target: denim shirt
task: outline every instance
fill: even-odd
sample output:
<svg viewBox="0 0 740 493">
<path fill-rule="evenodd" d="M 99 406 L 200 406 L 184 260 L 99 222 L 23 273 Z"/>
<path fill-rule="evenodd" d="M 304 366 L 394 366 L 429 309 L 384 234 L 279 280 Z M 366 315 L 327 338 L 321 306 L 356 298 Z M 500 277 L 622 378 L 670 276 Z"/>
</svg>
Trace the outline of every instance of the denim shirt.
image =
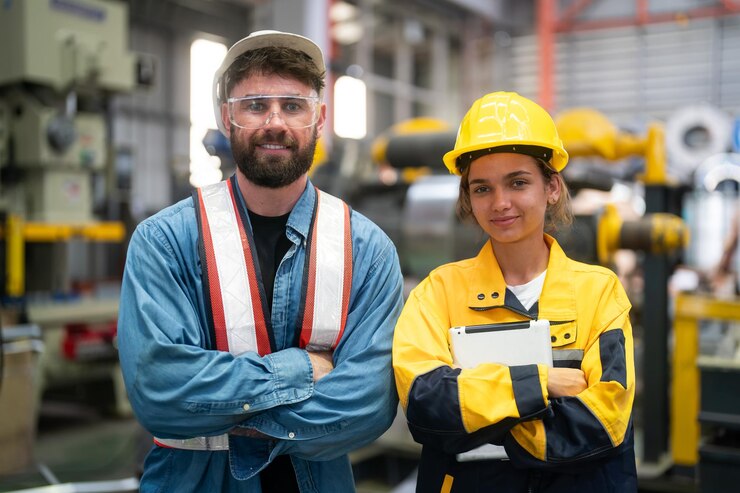
<svg viewBox="0 0 740 493">
<path fill-rule="evenodd" d="M 307 237 L 317 195 L 310 181 L 288 218 L 286 235 L 293 244 L 276 271 L 271 319 L 277 350 L 263 357 L 251 352 L 236 356 L 216 349 L 209 332 L 198 250 L 198 231 L 192 198 L 186 199 L 145 220 L 135 230 L 129 246 L 121 294 L 118 333 L 121 366 L 128 395 L 137 418 L 148 431 L 160 438 L 183 438 L 222 434 L 238 428 L 242 433 L 229 435 L 230 451 L 191 451 L 154 446 L 147 457 L 140 491 L 197 491 L 260 492 L 259 472 L 277 455 L 290 454 L 301 492 L 354 492 L 354 483 L 347 453 L 373 441 L 389 427 L 398 409 L 391 362 L 392 333 L 402 306 L 402 278 L 396 251 L 391 241 L 377 226 L 356 211 L 351 212 L 353 269 L 349 311 L 343 336 L 334 352 L 334 370 L 315 384 L 307 351 L 292 346 L 298 332 Z M 240 207 L 245 205 L 239 191 Z"/>
</svg>

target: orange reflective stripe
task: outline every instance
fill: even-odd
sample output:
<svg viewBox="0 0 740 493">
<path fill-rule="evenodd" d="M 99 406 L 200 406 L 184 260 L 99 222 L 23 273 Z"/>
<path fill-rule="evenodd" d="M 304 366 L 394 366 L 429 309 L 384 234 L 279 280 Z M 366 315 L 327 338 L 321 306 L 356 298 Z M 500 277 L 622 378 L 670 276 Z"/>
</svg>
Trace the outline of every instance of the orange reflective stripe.
<svg viewBox="0 0 740 493">
<path fill-rule="evenodd" d="M 211 311 L 214 327 L 217 350 L 229 351 L 223 304 L 219 280 L 218 281 L 217 269 L 210 227 L 203 199 L 202 191 L 198 189 L 198 196 L 199 202 L 198 206 L 202 221 L 202 238 L 206 255 L 206 269 L 209 275 L 207 280 L 209 287 Z"/>
<path fill-rule="evenodd" d="M 340 331 L 333 345 L 336 346 L 341 339 L 345 327 L 348 314 L 353 270 L 352 242 L 351 233 L 350 212 L 349 208 L 345 203 L 344 210 L 344 272 L 341 315 L 341 320 Z"/>
</svg>

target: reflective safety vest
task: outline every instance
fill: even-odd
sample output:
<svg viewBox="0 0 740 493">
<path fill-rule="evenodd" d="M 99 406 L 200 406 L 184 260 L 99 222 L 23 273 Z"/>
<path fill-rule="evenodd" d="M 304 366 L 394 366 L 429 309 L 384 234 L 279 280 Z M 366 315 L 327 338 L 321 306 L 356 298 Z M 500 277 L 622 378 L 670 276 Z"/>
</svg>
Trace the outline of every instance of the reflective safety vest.
<svg viewBox="0 0 740 493">
<path fill-rule="evenodd" d="M 195 190 L 193 196 L 198 213 L 199 244 L 204 286 L 209 301 L 211 330 L 218 350 L 231 352 L 235 356 L 251 351 L 264 356 L 273 350 L 267 306 L 261 281 L 258 275 L 256 251 L 251 229 L 247 225 L 246 214 L 239 208 L 235 192 L 236 180 L 230 179 Z M 302 320 L 299 347 L 315 351 L 334 349 L 342 336 L 347 317 L 352 277 L 352 245 L 349 207 L 342 200 L 316 189 L 317 198 L 308 240 L 309 244 L 303 283 Z M 160 446 L 192 450 L 228 450 L 228 434 L 212 437 L 198 437 L 181 440 L 155 438 L 155 443 Z"/>
</svg>

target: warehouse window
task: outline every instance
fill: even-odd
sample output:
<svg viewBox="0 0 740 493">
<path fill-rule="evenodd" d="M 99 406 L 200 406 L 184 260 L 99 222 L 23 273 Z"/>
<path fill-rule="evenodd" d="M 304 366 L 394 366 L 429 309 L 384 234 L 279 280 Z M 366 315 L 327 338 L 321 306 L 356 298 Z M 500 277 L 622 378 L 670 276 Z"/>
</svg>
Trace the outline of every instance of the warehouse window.
<svg viewBox="0 0 740 493">
<path fill-rule="evenodd" d="M 198 39 L 191 44 L 190 85 L 190 184 L 195 187 L 199 187 L 220 181 L 223 175 L 219 158 L 211 155 L 207 152 L 203 144 L 203 140 L 208 130 L 217 128 L 211 97 L 213 76 L 228 50 L 224 44 L 202 39 Z"/>
<path fill-rule="evenodd" d="M 337 79 L 334 89 L 334 126 L 335 132 L 339 137 L 355 139 L 364 139 L 367 133 L 366 124 L 366 85 L 362 80 L 348 76 L 342 76 Z"/>
</svg>

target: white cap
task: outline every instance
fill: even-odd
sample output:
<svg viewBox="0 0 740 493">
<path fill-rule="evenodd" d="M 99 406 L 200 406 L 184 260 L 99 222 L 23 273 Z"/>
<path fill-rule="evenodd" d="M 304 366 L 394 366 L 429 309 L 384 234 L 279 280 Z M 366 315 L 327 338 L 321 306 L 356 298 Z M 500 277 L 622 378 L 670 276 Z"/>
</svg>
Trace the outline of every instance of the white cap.
<svg viewBox="0 0 740 493">
<path fill-rule="evenodd" d="M 220 87 L 224 73 L 228 70 L 236 58 L 248 51 L 270 46 L 290 48 L 303 52 L 309 56 L 320 72 L 324 73 L 326 69 L 321 49 L 311 40 L 301 35 L 271 30 L 260 30 L 252 33 L 234 44 L 228 51 L 222 63 L 214 75 L 213 84 L 213 102 L 216 121 L 221 132 L 226 136 L 226 131 L 221 118 L 221 106 L 222 100 L 219 93 L 223 92 L 224 100 L 226 87 Z"/>
</svg>

